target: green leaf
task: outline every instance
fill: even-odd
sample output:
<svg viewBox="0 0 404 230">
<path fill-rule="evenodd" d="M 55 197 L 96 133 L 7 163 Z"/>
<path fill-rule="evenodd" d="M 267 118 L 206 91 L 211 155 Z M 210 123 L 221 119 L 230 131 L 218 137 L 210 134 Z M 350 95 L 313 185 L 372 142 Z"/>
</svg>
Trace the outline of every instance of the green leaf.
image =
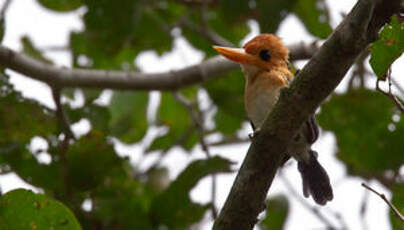
<svg viewBox="0 0 404 230">
<path fill-rule="evenodd" d="M 28 36 L 23 36 L 21 39 L 21 40 L 23 47 L 23 52 L 27 55 L 32 57 L 45 63 L 51 64 L 52 62 L 52 61 L 44 57 L 39 49 L 36 48 L 31 40 Z"/>
<path fill-rule="evenodd" d="M 109 130 L 109 125 L 108 127 L 109 121 L 111 116 L 108 108 L 106 107 L 93 104 L 90 105 L 85 107 L 84 110 L 84 116 L 88 118 L 94 128 L 106 132 Z"/>
<path fill-rule="evenodd" d="M 294 7 L 298 0 L 270 0 L 272 1 L 264 0 L 256 0 L 256 8 L 258 15 L 258 20 L 260 28 L 260 33 L 275 33 L 279 26 L 282 21 Z"/>
<path fill-rule="evenodd" d="M 110 174 L 111 170 L 122 167 L 122 159 L 117 156 L 111 143 L 109 144 L 104 134 L 94 130 L 80 139 L 68 148 L 67 159 L 69 175 L 73 187 L 79 191 L 83 191 L 91 189 L 103 182 L 104 178 Z"/>
<path fill-rule="evenodd" d="M 396 17 L 392 17 L 392 19 L 390 23 L 384 26 L 380 34 L 380 39 L 373 43 L 371 50 L 371 57 L 369 61 L 372 68 L 374 72 L 378 78 L 385 78 L 385 76 L 392 63 L 401 56 L 404 51 L 404 23 L 398 23 L 398 19 Z"/>
<path fill-rule="evenodd" d="M 28 147 L 31 140 L 34 136 L 41 136 L 46 138 L 53 137 L 54 140 L 57 132 L 57 124 L 53 112 L 39 104 L 35 101 L 23 98 L 19 93 L 14 91 L 13 87 L 8 84 L 8 79 L 2 79 L 1 85 L 0 102 L 0 164 L 10 168 L 28 183 L 48 190 L 59 191 L 63 190 L 63 185 L 59 178 L 59 165 L 54 163 L 47 165 L 39 163 L 32 153 L 29 152 Z"/>
<path fill-rule="evenodd" d="M 284 225 L 286 221 L 289 211 L 289 204 L 288 200 L 286 196 L 280 195 L 276 196 L 275 196 L 267 201 L 266 215 L 264 219 L 259 223 L 259 226 L 264 230 L 280 230 L 284 229 Z"/>
<path fill-rule="evenodd" d="M 115 91 L 113 95 L 109 106 L 109 110 L 111 115 L 111 119 L 109 123 L 111 134 L 117 137 L 122 141 L 127 143 L 131 143 L 139 141 L 145 134 L 147 130 L 148 126 L 147 118 L 148 92 L 141 92 Z"/>
<path fill-rule="evenodd" d="M 187 27 L 183 27 L 181 31 L 183 36 L 184 36 L 191 45 L 197 49 L 202 51 L 205 53 L 206 57 L 210 57 L 216 55 L 217 55 L 217 53 L 212 47 L 212 42 L 204 37 L 199 33 L 198 32 Z M 199 25 L 200 21 L 200 19 L 195 15 L 193 14 L 189 16 L 187 20 L 195 26 Z"/>
<path fill-rule="evenodd" d="M 154 50 L 160 54 L 171 49 L 173 38 L 166 28 L 169 27 L 166 23 L 161 9 L 160 4 L 141 4 L 140 1 L 126 0 L 121 0 L 118 5 L 115 1 L 106 0 L 83 0 L 88 9 L 84 16 L 85 31 L 71 34 L 70 45 L 73 51 L 73 60 L 74 66 L 98 68 L 103 69 L 117 69 L 130 70 L 135 69 L 134 60 L 140 51 L 149 49 Z M 169 10 L 179 10 L 176 8 L 170 8 Z M 82 62 L 79 60 L 86 60 L 85 57 L 89 60 Z"/>
<path fill-rule="evenodd" d="M 121 0 L 118 5 L 116 2 L 105 0 L 99 0 L 95 1 L 91 0 L 84 0 L 88 10 L 84 16 L 84 20 L 86 28 L 85 32 L 89 37 L 88 38 L 92 39 L 96 42 L 105 43 L 109 41 L 110 47 L 104 47 L 105 51 L 113 51 L 123 44 L 122 43 L 134 30 L 141 15 L 140 12 L 135 12 L 141 9 L 142 5 L 140 5 L 138 1 L 128 0 Z"/>
<path fill-rule="evenodd" d="M 29 152 L 25 143 L 13 142 L 3 143 L 0 146 L 1 159 L 2 163 L 7 165 L 22 179 L 26 182 L 34 186 L 42 188 L 46 191 L 51 191 L 54 193 L 61 193 L 64 191 L 65 185 L 61 179 L 60 170 L 60 166 L 59 162 L 52 161 L 49 165 L 39 163 L 32 153 Z"/>
<path fill-rule="evenodd" d="M 62 12 L 66 12 L 74 10 L 78 8 L 83 5 L 83 4 L 82 0 L 38 0 L 39 3 L 43 6 L 51 10 Z"/>
<path fill-rule="evenodd" d="M 155 4 L 153 8 L 155 16 L 156 15 L 158 15 L 158 18 L 171 25 L 176 23 L 185 16 L 183 15 L 189 13 L 189 8 L 188 8 L 182 4 L 176 1 L 166 1 L 165 0 L 158 2 L 161 4 Z"/>
<path fill-rule="evenodd" d="M 160 225 L 166 226 L 170 229 L 185 229 L 193 223 L 195 223 L 201 219 L 210 205 L 202 205 L 192 202 L 189 197 L 189 193 L 194 186 L 204 177 L 212 173 L 227 172 L 232 172 L 230 167 L 232 163 L 226 159 L 218 157 L 214 157 L 206 160 L 198 160 L 191 163 L 177 178 L 167 189 L 152 201 L 151 210 L 152 219 Z"/>
<path fill-rule="evenodd" d="M 71 211 L 61 203 L 46 196 L 41 194 L 36 194 L 31 191 L 22 189 L 18 189 L 9 192 L 0 198 L 0 229 L 20 230 L 33 229 L 76 230 L 80 230 L 81 228 L 78 222 Z"/>
<path fill-rule="evenodd" d="M 370 90 L 360 89 L 340 95 L 334 95 L 330 101 L 322 106 L 318 119 L 320 124 L 323 129 L 332 131 L 336 134 L 338 149 L 337 157 L 347 165 L 350 174 L 359 175 L 369 178 L 389 169 L 395 170 L 404 164 L 404 154 L 401 153 L 404 148 L 404 143 L 401 138 L 404 136 L 404 119 L 398 114 L 394 115 L 395 106 L 388 98 L 381 94 Z M 393 115 L 402 118 L 398 121 L 391 120 Z M 395 129 L 390 131 L 388 127 Z"/>
<path fill-rule="evenodd" d="M 313 35 L 323 39 L 327 38 L 330 33 L 331 35 L 332 29 L 329 23 L 330 19 L 327 5 L 325 0 L 299 0 L 294 8 L 294 12 L 299 19 L 303 22 L 307 30 Z"/>
<path fill-rule="evenodd" d="M 107 107 L 102 106 L 94 104 L 91 104 L 87 105 L 83 106 L 85 107 L 74 109 L 70 108 L 70 106 L 66 105 L 64 107 L 65 111 L 66 111 L 71 122 L 72 123 L 78 122 L 79 120 L 83 118 L 87 118 L 90 122 L 93 128 L 100 130 L 104 132 L 108 132 L 109 130 L 109 122 L 111 117 L 109 108 Z"/>
<path fill-rule="evenodd" d="M 92 67 L 90 68 L 106 69 L 131 70 L 135 69 L 133 62 L 140 49 L 135 48 L 128 44 L 122 44 L 118 47 L 113 49 L 103 47 L 107 45 L 107 41 L 104 41 L 92 36 L 90 32 L 86 33 L 82 33 L 72 32 L 70 36 L 70 47 L 72 51 L 73 61 L 74 67 L 87 68 Z"/>
<path fill-rule="evenodd" d="M 99 223 L 102 223 L 105 229 L 119 229 L 123 230 L 144 229 L 152 229 L 150 217 L 148 215 L 151 199 L 155 194 L 151 191 L 147 189 L 145 185 L 127 173 L 126 175 L 115 175 L 109 179 L 106 183 L 92 191 L 93 210 L 91 211 L 93 219 Z"/>
<path fill-rule="evenodd" d="M 216 129 L 222 133 L 228 135 L 233 134 L 242 127 L 241 126 L 241 125 L 245 120 L 228 113 L 219 107 L 218 110 L 214 118 L 216 126 Z"/>
<path fill-rule="evenodd" d="M 198 139 L 195 132 L 190 129 L 193 125 L 193 122 L 185 106 L 176 100 L 171 93 L 167 92 L 163 92 L 161 96 L 161 103 L 158 111 L 158 115 L 159 123 L 169 128 L 168 133 L 162 136 L 155 139 L 149 149 L 150 150 L 162 149 L 166 149 L 170 147 L 175 144 L 179 144 L 186 149 L 190 149 L 196 144 Z"/>
<path fill-rule="evenodd" d="M 245 20 L 251 13 L 251 9 L 249 5 L 249 2 L 244 0 L 222 0 L 220 3 L 219 8 L 219 12 L 223 15 L 223 19 L 228 23 L 240 22 L 241 21 Z"/>
<path fill-rule="evenodd" d="M 171 50 L 173 42 L 173 38 L 170 33 L 166 31 L 164 26 L 168 26 L 165 23 L 165 18 L 156 13 L 155 9 L 145 9 L 136 27 L 135 28 L 135 32 L 136 36 L 133 40 L 134 45 L 140 47 L 144 50 L 155 50 L 159 55 L 163 54 L 163 52 Z"/>
<path fill-rule="evenodd" d="M 33 100 L 25 99 L 18 93 L 11 89 L 4 91 L 4 95 L 0 93 L 0 143 L 16 141 L 21 142 L 28 142 L 33 136 L 46 136 L 56 132 L 57 128 L 57 124 L 52 111 L 41 105 L 37 102 Z"/>
<path fill-rule="evenodd" d="M 399 184 L 394 184 L 391 190 L 392 195 L 392 199 L 391 201 L 392 203 L 403 216 L 404 214 L 404 184 L 403 183 Z M 403 230 L 404 228 L 404 224 L 390 209 L 390 220 L 392 227 L 393 230 Z"/>
<path fill-rule="evenodd" d="M 250 30 L 247 24 L 247 21 L 242 21 L 238 23 L 227 23 L 224 19 L 224 15 L 221 14 L 224 12 L 218 12 L 218 13 L 215 18 L 208 21 L 208 26 L 212 29 L 222 37 L 236 45 L 238 45 L 241 40 L 250 32 Z"/>
<path fill-rule="evenodd" d="M 207 19 L 207 26 L 220 36 L 234 44 L 237 45 L 248 33 L 250 31 L 246 20 L 235 23 L 236 22 L 229 22 L 225 20 L 226 14 L 222 11 L 213 11 L 207 12 L 213 15 Z M 193 46 L 202 51 L 206 54 L 206 57 L 210 57 L 218 54 L 212 47 L 212 41 L 203 36 L 201 36 L 200 32 L 194 30 L 187 27 L 182 28 L 182 33 Z M 203 23 L 198 15 L 191 15 L 188 19 L 189 23 L 196 27 L 201 27 Z"/>
<path fill-rule="evenodd" d="M 85 99 L 85 103 L 87 104 L 91 103 L 99 97 L 103 91 L 102 89 L 82 89 L 82 91 L 84 95 Z"/>
<path fill-rule="evenodd" d="M 244 89 L 244 77 L 240 71 L 230 72 L 227 77 L 222 78 L 218 78 L 217 80 L 205 83 L 204 85 L 214 103 L 218 106 L 218 110 L 215 116 L 216 128 L 219 131 L 225 134 L 232 134 L 241 127 L 241 123 L 245 121 L 247 117 L 244 108 L 244 99 L 243 95 Z M 231 83 L 231 86 L 228 84 Z"/>
<path fill-rule="evenodd" d="M 231 166 L 233 163 L 227 159 L 220 157 L 216 156 L 205 160 L 197 160 L 189 164 L 187 168 L 183 171 L 169 187 L 166 192 L 174 196 L 179 197 L 182 195 L 178 193 L 188 194 L 191 189 L 196 185 L 199 180 L 208 175 L 214 173 L 227 172 L 231 172 Z"/>
</svg>

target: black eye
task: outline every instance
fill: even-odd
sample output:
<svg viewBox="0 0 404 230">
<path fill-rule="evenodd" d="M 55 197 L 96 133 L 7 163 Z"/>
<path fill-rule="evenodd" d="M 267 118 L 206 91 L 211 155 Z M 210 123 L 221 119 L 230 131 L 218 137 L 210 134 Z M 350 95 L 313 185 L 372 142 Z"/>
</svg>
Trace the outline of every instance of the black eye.
<svg viewBox="0 0 404 230">
<path fill-rule="evenodd" d="M 269 61 L 271 57 L 271 55 L 270 51 L 265 49 L 266 50 L 261 50 L 259 54 L 260 58 L 264 61 Z"/>
</svg>

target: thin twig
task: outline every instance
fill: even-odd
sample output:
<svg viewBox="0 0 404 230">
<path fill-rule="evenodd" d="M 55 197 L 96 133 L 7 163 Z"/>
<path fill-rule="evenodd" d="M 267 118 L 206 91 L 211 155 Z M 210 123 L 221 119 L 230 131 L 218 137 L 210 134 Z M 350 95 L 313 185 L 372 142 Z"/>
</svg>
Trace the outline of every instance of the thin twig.
<svg viewBox="0 0 404 230">
<path fill-rule="evenodd" d="M 389 87 L 388 92 L 386 92 L 381 89 L 379 85 L 380 81 L 384 81 L 384 80 L 379 78 L 376 82 L 376 90 L 380 92 L 391 99 L 399 110 L 400 110 L 401 113 L 404 113 L 404 106 L 397 97 L 397 96 L 392 93 L 391 85 L 392 86 L 391 70 L 389 69 L 386 75 L 387 77 Z"/>
<path fill-rule="evenodd" d="M 208 159 L 211 158 L 211 155 L 208 144 L 206 142 L 204 136 L 204 118 L 203 114 L 198 108 L 198 103 L 195 103 L 190 101 L 179 92 L 174 92 L 173 95 L 175 99 L 183 105 L 187 110 L 193 121 L 197 131 L 199 140 L 201 147 L 205 154 Z M 217 192 L 216 185 L 216 176 L 213 172 L 212 176 L 211 199 L 211 204 L 212 202 L 211 209 L 213 219 L 217 219 L 217 212 L 215 203 L 216 199 L 216 190 Z"/>
<path fill-rule="evenodd" d="M 73 195 L 72 190 L 71 179 L 68 164 L 67 156 L 67 152 L 69 148 L 69 144 L 70 140 L 75 140 L 74 135 L 70 127 L 70 123 L 68 118 L 63 109 L 61 102 L 61 89 L 57 87 L 51 85 L 52 94 L 56 107 L 56 116 L 65 136 L 63 140 L 58 144 L 58 151 L 60 158 L 61 165 L 60 170 L 61 176 L 64 182 L 65 190 L 65 198 L 72 201 Z"/>
<path fill-rule="evenodd" d="M 67 46 L 50 45 L 48 46 L 39 47 L 40 50 L 47 52 L 69 52 L 70 50 L 71 49 Z"/>
<path fill-rule="evenodd" d="M 287 189 L 293 197 L 295 197 L 299 203 L 303 206 L 308 210 L 312 212 L 314 216 L 316 216 L 319 220 L 325 224 L 327 229 L 337 229 L 319 210 L 319 209 L 314 206 L 312 206 L 304 199 L 303 199 L 301 195 L 297 193 L 297 192 L 293 187 L 289 181 L 284 175 L 282 172 L 282 170 L 279 171 L 279 176 Z"/>
<path fill-rule="evenodd" d="M 57 87 L 51 87 L 52 91 L 53 100 L 54 100 L 56 107 L 56 115 L 59 121 L 64 130 L 64 134 L 67 136 L 64 138 L 69 140 L 71 139 L 75 140 L 75 137 L 72 131 L 70 126 L 70 122 L 65 112 L 61 103 L 61 96 L 60 89 Z"/>
<path fill-rule="evenodd" d="M 360 88 L 364 88 L 365 86 L 365 80 L 366 74 L 370 73 L 368 72 L 365 66 L 365 61 L 369 54 L 369 49 L 366 49 L 361 52 L 361 53 L 357 58 L 355 62 L 355 68 L 352 74 L 348 84 L 348 88 L 349 90 L 353 89 L 355 79 L 359 78 L 359 86 Z"/>
<path fill-rule="evenodd" d="M 366 189 L 362 199 L 360 207 L 360 218 L 363 230 L 368 230 L 368 226 L 366 222 L 365 218 L 367 211 L 368 204 L 369 198 L 369 191 L 367 190 Z"/>
<path fill-rule="evenodd" d="M 207 40 L 213 42 L 218 45 L 220 45 L 234 47 L 234 44 L 229 41 L 221 36 L 210 27 L 208 21 L 208 11 L 207 13 L 208 7 L 208 3 L 206 0 L 202 0 L 202 7 L 200 7 L 200 11 L 201 25 L 199 29 L 205 36 L 205 37 L 209 39 Z"/>
<path fill-rule="evenodd" d="M 404 95 L 404 88 L 392 77 L 391 76 L 391 80 L 393 84 L 402 95 Z"/>
<path fill-rule="evenodd" d="M 180 22 L 180 27 L 184 27 L 195 32 L 199 34 L 206 40 L 213 44 L 219 45 L 223 46 L 234 47 L 234 44 L 225 39 L 215 32 L 210 29 L 204 29 L 193 23 L 189 20 L 186 19 Z"/>
<path fill-rule="evenodd" d="M 372 192 L 379 196 L 380 198 L 386 202 L 398 219 L 399 218 L 404 224 L 404 217 L 392 203 L 388 200 L 384 194 L 378 192 L 369 186 L 364 183 L 361 184 L 361 185 Z"/>
<path fill-rule="evenodd" d="M 288 46 L 289 50 L 291 51 L 289 57 L 289 61 L 300 60 L 309 59 L 319 50 L 320 46 L 320 41 L 316 40 L 312 42 L 299 42 Z"/>
<path fill-rule="evenodd" d="M 167 21 L 162 20 L 159 16 L 152 11 L 150 7 L 145 7 L 144 11 L 148 12 L 150 17 L 155 20 L 155 21 L 165 33 L 170 34 L 171 31 L 174 27 L 165 22 Z"/>
<path fill-rule="evenodd" d="M 223 46 L 234 47 L 235 45 L 226 39 L 221 36 L 213 30 L 211 28 L 208 23 L 207 10 L 207 3 L 206 1 L 202 1 L 202 5 L 200 8 L 200 15 L 201 21 L 200 25 L 197 25 L 191 22 L 188 17 L 181 18 L 178 24 L 180 28 L 181 27 L 184 27 L 199 34 L 207 41 L 213 44 L 219 45 Z"/>
<path fill-rule="evenodd" d="M 193 126 L 191 126 L 187 128 L 187 129 L 171 146 L 165 149 L 160 153 L 160 157 L 143 173 L 139 173 L 139 175 L 146 175 L 153 170 L 159 167 L 161 164 L 163 160 L 167 155 L 168 152 L 175 146 L 182 144 L 186 139 L 194 130 L 196 128 Z M 135 177 L 137 177 L 136 174 Z"/>
<path fill-rule="evenodd" d="M 3 21 L 5 17 L 6 12 L 11 2 L 11 0 L 6 0 L 3 5 L 1 9 L 0 10 L 0 21 Z"/>
</svg>

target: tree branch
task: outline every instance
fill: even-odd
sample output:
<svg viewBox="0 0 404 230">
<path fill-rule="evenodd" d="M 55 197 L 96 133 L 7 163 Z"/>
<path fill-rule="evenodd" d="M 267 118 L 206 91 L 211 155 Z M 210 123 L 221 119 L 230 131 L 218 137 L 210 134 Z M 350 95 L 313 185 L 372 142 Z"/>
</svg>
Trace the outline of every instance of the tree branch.
<svg viewBox="0 0 404 230">
<path fill-rule="evenodd" d="M 392 203 L 387 199 L 385 195 L 378 192 L 369 186 L 364 183 L 361 184 L 361 185 L 370 191 L 374 193 L 380 197 L 380 198 L 384 200 L 391 209 L 398 219 L 399 218 L 404 224 L 404 217 Z"/>
<path fill-rule="evenodd" d="M 66 134 L 65 139 L 71 140 L 70 139 L 76 140 L 75 139 L 75 137 L 71 129 L 70 124 L 69 117 L 68 119 L 67 115 L 64 110 L 61 101 L 61 96 L 60 89 L 56 87 L 51 87 L 52 91 L 52 96 L 56 106 L 56 115 L 58 119 L 60 125 L 64 131 L 65 136 Z"/>
<path fill-rule="evenodd" d="M 362 199 L 360 207 L 360 218 L 363 230 L 369 230 L 368 225 L 365 218 L 367 213 L 368 208 L 369 196 L 369 191 L 367 190 L 366 189 Z"/>
<path fill-rule="evenodd" d="M 398 97 L 392 93 L 392 87 L 391 89 L 392 84 L 391 71 L 390 68 L 387 72 L 388 88 L 389 86 L 388 92 L 383 91 L 380 87 L 379 83 L 381 82 L 379 81 L 385 81 L 382 79 L 378 78 L 376 82 L 376 90 L 380 92 L 391 99 L 394 103 L 399 111 L 402 113 L 404 113 L 404 105 L 403 105 Z"/>
<path fill-rule="evenodd" d="M 244 230 L 253 228 L 257 221 L 258 214 L 263 211 L 266 196 L 278 168 L 292 138 L 303 124 L 321 103 L 338 85 L 361 51 L 377 38 L 378 32 L 382 26 L 400 6 L 400 0 L 385 0 L 381 1 L 365 0 L 359 0 L 349 14 L 330 36 L 320 49 L 300 72 L 288 88 L 282 90 L 280 98 L 273 111 L 266 120 L 259 133 L 254 139 L 249 149 L 246 157 L 239 171 L 229 195 L 214 225 L 213 229 L 217 230 L 221 229 Z"/>
<path fill-rule="evenodd" d="M 11 2 L 11 0 L 6 0 L 3 4 L 1 9 L 0 10 L 0 21 L 4 20 L 6 12 Z"/>
<path fill-rule="evenodd" d="M 209 147 L 206 142 L 204 137 L 205 129 L 204 125 L 205 119 L 202 112 L 199 110 L 197 101 L 190 101 L 183 95 L 179 92 L 174 92 L 173 95 L 175 99 L 185 107 L 193 121 L 198 135 L 200 145 L 206 156 L 208 160 L 212 157 L 210 151 Z M 217 212 L 215 203 L 216 199 L 216 190 L 217 192 L 216 185 L 216 175 L 214 172 L 212 175 L 211 199 L 211 210 L 213 219 L 217 219 Z"/>
<path fill-rule="evenodd" d="M 290 45 L 288 47 L 291 52 L 290 53 L 290 58 L 288 58 L 292 61 L 300 60 L 309 59 L 319 50 L 319 41 L 313 41 L 315 42 L 307 43 L 303 43 L 303 42 Z"/>
<path fill-rule="evenodd" d="M 55 66 L 41 62 L 35 59 L 16 52 L 4 46 L 0 46 L 0 66 L 8 68 L 32 78 L 61 88 L 68 87 L 99 88 L 103 88 L 133 90 L 173 90 L 218 78 L 229 72 L 238 68 L 238 65 L 223 58 L 218 56 L 209 59 L 199 64 L 190 66 L 182 69 L 161 73 L 146 73 L 102 70 L 70 69 Z M 291 56 L 295 58 L 294 60 L 306 58 L 311 53 L 313 48 L 308 44 L 302 43 L 300 44 L 291 46 Z M 295 53 L 300 55 L 293 55 Z"/>
</svg>

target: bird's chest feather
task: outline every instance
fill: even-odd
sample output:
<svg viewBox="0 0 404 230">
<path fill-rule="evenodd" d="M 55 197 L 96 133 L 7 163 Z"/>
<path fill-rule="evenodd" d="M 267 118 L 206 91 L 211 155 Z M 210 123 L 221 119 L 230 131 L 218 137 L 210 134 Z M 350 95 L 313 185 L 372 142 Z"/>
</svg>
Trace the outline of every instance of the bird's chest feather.
<svg viewBox="0 0 404 230">
<path fill-rule="evenodd" d="M 267 76 L 258 78 L 253 81 L 247 82 L 245 89 L 245 107 L 249 118 L 253 123 L 256 128 L 261 127 L 262 124 L 267 116 L 272 110 L 275 104 L 279 98 L 280 90 L 288 84 L 277 79 L 274 79 Z"/>
</svg>

